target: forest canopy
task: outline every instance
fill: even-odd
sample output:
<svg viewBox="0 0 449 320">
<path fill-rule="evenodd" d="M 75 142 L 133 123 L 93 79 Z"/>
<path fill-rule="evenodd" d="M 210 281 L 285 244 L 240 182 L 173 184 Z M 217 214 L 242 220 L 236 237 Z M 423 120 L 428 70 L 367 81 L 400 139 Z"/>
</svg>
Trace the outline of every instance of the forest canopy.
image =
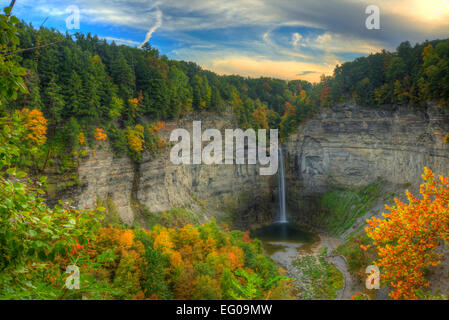
<svg viewBox="0 0 449 320">
<path fill-rule="evenodd" d="M 141 49 L 108 42 L 90 34 L 63 34 L 55 30 L 42 27 L 38 29 L 24 22 L 16 21 L 18 38 L 11 43 L 11 51 L 18 53 L 6 56 L 6 61 L 18 61 L 21 67 L 17 69 L 18 75 L 24 75 L 24 82 L 17 82 L 21 90 L 18 94 L 14 91 L 4 103 L 9 110 L 39 109 L 48 120 L 48 145 L 53 145 L 53 149 L 77 151 L 83 143 L 90 143 L 96 139 L 97 128 L 103 130 L 118 155 L 128 154 L 138 162 L 144 150 L 155 152 L 163 145 L 149 123 L 180 118 L 187 113 L 204 111 L 223 112 L 230 105 L 242 128 L 279 128 L 281 137 L 286 137 L 302 122 L 321 108 L 347 102 L 370 106 L 406 104 L 425 106 L 428 101 L 434 101 L 445 106 L 449 103 L 449 40 L 426 41 L 413 47 L 409 42 L 401 43 L 395 52 L 382 51 L 336 66 L 333 76 L 322 76 L 321 81 L 315 84 L 300 80 L 288 81 L 269 78 L 247 78 L 235 75 L 229 76 L 220 76 L 191 62 L 170 60 L 147 42 Z"/>
</svg>

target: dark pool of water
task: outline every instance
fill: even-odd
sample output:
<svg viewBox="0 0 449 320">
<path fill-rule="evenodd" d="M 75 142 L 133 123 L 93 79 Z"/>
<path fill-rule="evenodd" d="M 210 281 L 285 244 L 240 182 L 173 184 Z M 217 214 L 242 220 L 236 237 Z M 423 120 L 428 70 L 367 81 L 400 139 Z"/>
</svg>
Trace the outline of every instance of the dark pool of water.
<svg viewBox="0 0 449 320">
<path fill-rule="evenodd" d="M 269 241 L 272 242 L 290 242 L 311 243 L 317 240 L 317 235 L 303 230 L 299 228 L 294 224 L 290 223 L 275 223 L 252 231 L 251 234 L 252 237 L 257 238 L 265 242 Z"/>
</svg>

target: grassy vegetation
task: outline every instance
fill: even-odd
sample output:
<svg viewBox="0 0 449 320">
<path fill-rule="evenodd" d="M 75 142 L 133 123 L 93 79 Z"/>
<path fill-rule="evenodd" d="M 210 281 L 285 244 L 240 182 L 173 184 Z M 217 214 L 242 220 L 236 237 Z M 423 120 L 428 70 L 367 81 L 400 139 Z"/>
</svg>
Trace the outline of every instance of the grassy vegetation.
<svg viewBox="0 0 449 320">
<path fill-rule="evenodd" d="M 305 279 L 300 279 L 305 282 L 306 290 L 300 294 L 302 294 L 302 299 L 309 299 L 332 300 L 337 297 L 337 291 L 343 289 L 344 280 L 343 276 L 339 270 L 332 264 L 327 263 L 325 259 L 327 252 L 327 248 L 323 248 L 318 257 L 311 255 L 307 255 L 299 258 L 292 263 L 300 271 Z"/>
<path fill-rule="evenodd" d="M 187 224 L 197 225 L 200 224 L 200 216 L 196 213 L 190 211 L 184 208 L 172 208 L 170 210 L 158 213 L 154 213 L 150 212 L 146 209 L 144 210 L 146 219 L 147 217 L 148 227 L 151 228 L 156 225 L 161 225 L 165 227 L 172 228 L 177 228 L 182 227 Z"/>
<path fill-rule="evenodd" d="M 111 226 L 119 228 L 124 226 L 123 225 L 123 224 L 120 216 L 118 212 L 115 204 L 111 198 L 107 197 L 106 199 L 102 199 L 99 197 L 97 197 L 97 205 L 105 208 L 106 210 L 106 215 L 105 213 L 104 218 L 101 222 L 102 226 L 106 226 L 104 227 Z"/>
<path fill-rule="evenodd" d="M 369 265 L 371 265 L 375 257 L 374 249 L 371 248 L 366 251 L 361 249 L 360 245 L 364 245 L 366 246 L 371 245 L 372 241 L 364 232 L 357 236 L 353 236 L 349 238 L 347 242 L 339 246 L 336 251 L 337 253 L 342 255 L 346 258 L 348 265 L 349 272 L 355 276 L 358 280 L 362 281 L 365 277 L 365 268 Z"/>
<path fill-rule="evenodd" d="M 363 230 L 360 234 L 349 237 L 348 241 L 338 247 L 335 253 L 342 255 L 346 258 L 348 265 L 348 269 L 352 276 L 355 282 L 357 282 L 362 291 L 355 299 L 358 300 L 374 299 L 377 290 L 367 290 L 364 283 L 367 276 L 365 272 L 367 266 L 372 265 L 377 256 L 375 249 L 371 247 L 366 251 L 361 249 L 360 245 L 368 246 L 373 243 Z"/>
<path fill-rule="evenodd" d="M 325 194 L 319 199 L 322 212 L 318 215 L 319 219 L 318 224 L 325 229 L 332 235 L 336 236 L 341 234 L 353 225 L 357 219 L 367 213 L 374 205 L 381 195 L 383 182 L 380 179 L 370 184 L 362 187 L 347 189 L 342 189 L 333 191 Z"/>
</svg>

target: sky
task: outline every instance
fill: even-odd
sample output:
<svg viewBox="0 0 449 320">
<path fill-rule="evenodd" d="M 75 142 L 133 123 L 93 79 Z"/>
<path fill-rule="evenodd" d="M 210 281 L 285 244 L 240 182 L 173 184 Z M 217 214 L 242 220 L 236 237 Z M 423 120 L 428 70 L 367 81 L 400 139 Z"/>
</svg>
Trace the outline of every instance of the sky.
<svg viewBox="0 0 449 320">
<path fill-rule="evenodd" d="M 449 0 L 253 0 L 72 0 L 68 1 L 50 0 L 17 0 L 13 14 L 37 27 L 42 25 L 72 34 L 76 32 L 91 33 L 110 41 L 137 47 L 146 41 L 170 58 L 195 62 L 204 68 L 220 74 L 236 74 L 253 77 L 265 76 L 289 80 L 300 79 L 317 82 L 322 74 L 331 75 L 335 65 L 384 49 L 393 50 L 402 42 L 407 40 L 413 44 L 427 40 L 449 38 Z M 365 21 L 371 15 L 365 11 L 369 5 L 376 5 L 380 11 L 380 29 L 367 29 Z M 73 12 L 66 11 L 71 5 L 79 8 L 80 30 L 68 30 L 66 20 Z M 3 7 L 9 4 L 10 0 L 0 0 Z"/>
</svg>

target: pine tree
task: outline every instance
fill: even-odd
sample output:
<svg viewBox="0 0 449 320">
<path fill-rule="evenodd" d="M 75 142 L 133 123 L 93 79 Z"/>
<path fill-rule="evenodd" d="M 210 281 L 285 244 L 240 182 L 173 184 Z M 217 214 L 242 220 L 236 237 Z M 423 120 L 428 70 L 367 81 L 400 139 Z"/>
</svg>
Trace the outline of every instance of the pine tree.
<svg viewBox="0 0 449 320">
<path fill-rule="evenodd" d="M 61 93 L 61 89 L 58 85 L 55 80 L 56 76 L 53 76 L 50 81 L 44 92 L 45 101 L 46 109 L 47 107 L 46 113 L 50 121 L 50 126 L 55 129 L 60 122 L 61 122 L 62 118 L 62 113 L 64 106 L 64 101 L 63 97 Z"/>
</svg>

